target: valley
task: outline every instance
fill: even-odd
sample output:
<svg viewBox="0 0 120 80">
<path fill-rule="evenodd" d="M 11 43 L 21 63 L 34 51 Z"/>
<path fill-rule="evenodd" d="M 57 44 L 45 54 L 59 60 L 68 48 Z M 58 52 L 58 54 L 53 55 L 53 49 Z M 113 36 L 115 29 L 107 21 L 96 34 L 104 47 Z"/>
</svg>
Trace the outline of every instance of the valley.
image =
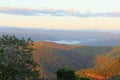
<svg viewBox="0 0 120 80">
<path fill-rule="evenodd" d="M 33 47 L 34 47 L 35 50 L 33 51 L 34 53 L 34 58 L 41 66 L 41 76 L 45 78 L 49 78 L 54 79 L 55 77 L 55 71 L 60 68 L 66 66 L 71 68 L 72 69 L 73 69 L 82 76 L 85 76 L 82 73 L 82 72 L 85 73 L 87 72 L 86 68 L 87 69 L 92 68 L 89 70 L 91 71 L 91 69 L 94 70 L 94 69 L 92 69 L 95 66 L 98 66 L 97 71 L 101 70 L 102 71 L 104 71 L 100 73 L 97 75 L 102 75 L 101 74 L 107 69 L 109 70 L 110 68 L 115 69 L 113 68 L 112 67 L 113 63 L 117 62 L 119 53 L 117 54 L 115 54 L 116 58 L 116 60 L 112 60 L 112 63 L 110 64 L 110 60 L 106 58 L 107 53 L 112 52 L 110 51 L 114 51 L 114 47 L 92 46 L 85 46 L 81 45 L 81 46 L 76 45 L 72 45 L 60 44 L 50 42 L 46 42 L 42 41 L 44 42 L 35 42 Z M 105 66 L 101 67 L 101 65 L 105 65 L 105 63 L 109 64 L 112 65 L 107 67 Z M 115 75 L 112 75 L 109 77 L 113 77 Z M 120 68 L 117 68 L 117 72 L 119 69 Z M 102 69 L 106 68 L 105 70 L 102 70 Z M 116 67 L 118 66 L 119 67 L 118 63 Z M 92 71 L 92 73 L 93 72 L 95 71 Z M 114 55 L 114 53 L 112 54 Z M 103 55 L 103 59 L 102 57 Z M 104 58 L 105 56 L 105 60 Z M 80 73 L 79 71 L 80 69 Z M 103 75 L 105 75 L 104 73 Z M 101 69 L 98 69 L 99 68 Z"/>
</svg>

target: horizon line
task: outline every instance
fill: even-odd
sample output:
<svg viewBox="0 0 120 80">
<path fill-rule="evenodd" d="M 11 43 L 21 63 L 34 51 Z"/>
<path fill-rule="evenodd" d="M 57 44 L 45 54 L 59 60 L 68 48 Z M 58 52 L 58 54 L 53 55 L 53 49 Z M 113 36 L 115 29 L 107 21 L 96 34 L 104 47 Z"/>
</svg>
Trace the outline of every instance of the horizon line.
<svg viewBox="0 0 120 80">
<path fill-rule="evenodd" d="M 80 31 L 87 32 L 85 31 L 92 32 L 110 32 L 118 33 L 119 32 L 120 34 L 120 30 L 109 30 L 95 29 L 58 29 L 44 28 L 39 28 L 29 27 L 31 28 L 27 27 L 20 27 L 10 26 L 0 25 L 0 29 L 10 28 L 8 29 L 12 28 L 10 29 L 26 29 L 33 30 L 31 29 L 38 30 L 47 30 L 60 31 Z M 116 32 L 114 32 L 114 31 L 115 31 Z"/>
</svg>

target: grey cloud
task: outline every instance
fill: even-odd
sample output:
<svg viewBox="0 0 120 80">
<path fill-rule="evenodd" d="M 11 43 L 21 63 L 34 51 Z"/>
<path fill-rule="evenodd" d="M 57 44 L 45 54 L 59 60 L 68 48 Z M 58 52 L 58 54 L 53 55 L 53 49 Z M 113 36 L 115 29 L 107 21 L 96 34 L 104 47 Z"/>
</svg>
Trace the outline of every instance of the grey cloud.
<svg viewBox="0 0 120 80">
<path fill-rule="evenodd" d="M 17 8 L 19 9 L 15 8 L 0 8 L 0 13 L 8 14 L 17 15 L 31 16 L 34 15 L 38 16 L 43 15 L 58 16 L 68 16 L 83 17 L 120 17 L 120 13 L 108 12 L 110 13 L 81 13 L 77 11 L 70 12 L 66 10 L 56 10 L 42 9 L 26 9 L 22 8 L 24 9 L 20 8 L 22 9 Z"/>
</svg>

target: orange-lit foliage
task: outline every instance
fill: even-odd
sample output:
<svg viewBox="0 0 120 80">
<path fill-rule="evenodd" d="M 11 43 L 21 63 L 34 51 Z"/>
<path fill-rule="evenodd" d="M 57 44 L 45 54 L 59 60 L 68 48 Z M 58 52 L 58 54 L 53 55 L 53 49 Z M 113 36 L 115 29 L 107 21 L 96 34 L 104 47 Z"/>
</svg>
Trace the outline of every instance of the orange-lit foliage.
<svg viewBox="0 0 120 80">
<path fill-rule="evenodd" d="M 91 77 L 94 76 L 100 78 L 96 75 L 100 75 L 106 79 L 108 79 L 115 76 L 119 76 L 120 74 L 120 47 L 115 47 L 112 51 L 108 52 L 108 53 L 97 56 L 97 58 L 95 60 L 95 67 L 91 69 L 82 70 L 77 72 L 77 74 Z M 90 75 L 85 75 L 85 74 L 89 74 Z M 101 78 L 100 80 L 102 80 Z"/>
</svg>

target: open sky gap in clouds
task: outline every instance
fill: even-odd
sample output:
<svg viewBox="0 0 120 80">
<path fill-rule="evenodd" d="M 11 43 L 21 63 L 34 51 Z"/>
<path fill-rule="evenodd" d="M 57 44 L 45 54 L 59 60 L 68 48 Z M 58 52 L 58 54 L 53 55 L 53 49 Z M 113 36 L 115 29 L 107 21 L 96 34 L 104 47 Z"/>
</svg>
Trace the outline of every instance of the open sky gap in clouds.
<svg viewBox="0 0 120 80">
<path fill-rule="evenodd" d="M 49 9 L 36 9 L 22 8 L 18 8 L 4 7 L 0 7 L 0 13 L 5 14 L 19 15 L 28 16 L 67 16 L 82 17 L 120 17 L 120 12 L 105 12 L 101 13 L 103 12 L 95 13 L 90 12 L 82 13 L 76 10 L 72 9 L 67 10 L 53 9 L 47 8 Z"/>
</svg>

